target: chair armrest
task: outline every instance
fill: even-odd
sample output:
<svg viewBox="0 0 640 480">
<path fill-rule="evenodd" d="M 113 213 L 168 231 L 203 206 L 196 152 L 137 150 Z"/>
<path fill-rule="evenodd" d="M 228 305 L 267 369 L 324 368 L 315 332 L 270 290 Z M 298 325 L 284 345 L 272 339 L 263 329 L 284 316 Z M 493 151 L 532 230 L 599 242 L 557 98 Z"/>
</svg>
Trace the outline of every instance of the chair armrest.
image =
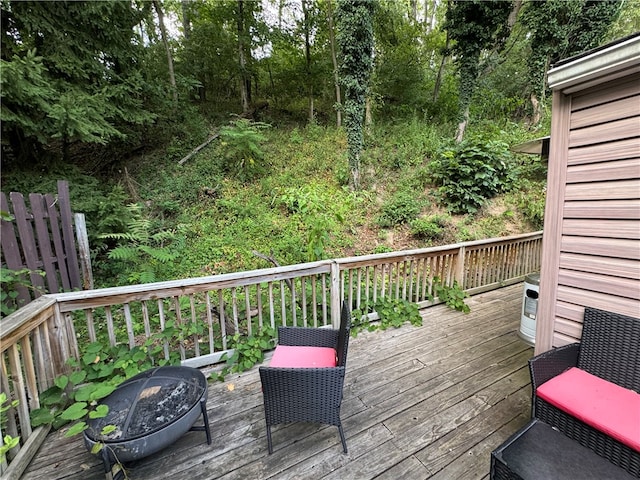
<svg viewBox="0 0 640 480">
<path fill-rule="evenodd" d="M 278 327 L 278 342 L 280 345 L 297 346 L 307 346 L 337 348 L 339 330 L 321 328 L 303 327 Z"/>
<path fill-rule="evenodd" d="M 531 383 L 534 397 L 537 388 L 547 381 L 572 367 L 576 366 L 580 349 L 580 343 L 574 343 L 547 351 L 528 360 L 531 378 Z"/>
</svg>

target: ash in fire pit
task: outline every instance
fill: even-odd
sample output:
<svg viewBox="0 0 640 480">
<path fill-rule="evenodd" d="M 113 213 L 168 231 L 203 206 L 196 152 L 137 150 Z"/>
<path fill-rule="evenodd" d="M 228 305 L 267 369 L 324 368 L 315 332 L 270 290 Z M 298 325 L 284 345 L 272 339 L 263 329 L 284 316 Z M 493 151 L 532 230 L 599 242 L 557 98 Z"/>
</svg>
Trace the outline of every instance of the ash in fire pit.
<svg viewBox="0 0 640 480">
<path fill-rule="evenodd" d="M 111 475 L 112 466 L 117 462 L 127 462 L 147 456 L 160 450 L 171 444 L 189 430 L 205 430 L 208 445 L 211 441 L 206 408 L 207 381 L 200 370 L 187 367 L 160 367 L 143 372 L 121 384 L 115 391 L 100 402 L 110 407 L 107 417 L 88 421 L 89 428 L 84 433 L 86 447 L 90 449 L 97 443 L 101 442 L 105 445 L 101 451 L 107 477 Z M 117 428 L 110 434 L 103 436 L 99 434 L 105 425 L 113 425 Z M 204 422 L 203 426 L 192 426 L 202 412 Z"/>
</svg>

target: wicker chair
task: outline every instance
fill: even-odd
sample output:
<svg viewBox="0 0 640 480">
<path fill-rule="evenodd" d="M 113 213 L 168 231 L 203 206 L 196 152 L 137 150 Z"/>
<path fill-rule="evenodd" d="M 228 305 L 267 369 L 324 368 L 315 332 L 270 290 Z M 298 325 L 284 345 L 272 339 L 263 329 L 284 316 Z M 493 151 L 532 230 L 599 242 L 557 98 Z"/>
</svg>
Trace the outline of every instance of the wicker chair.
<svg viewBox="0 0 640 480">
<path fill-rule="evenodd" d="M 271 427 L 277 424 L 293 422 L 315 422 L 337 426 L 340 436 L 344 452 L 348 453 L 340 416 L 340 408 L 342 399 L 347 355 L 351 324 L 351 314 L 346 302 L 342 305 L 340 330 L 320 328 L 292 327 L 279 327 L 278 332 L 279 345 L 296 346 L 329 347 L 336 350 L 336 366 L 318 368 L 260 367 L 259 371 L 262 384 L 269 455 L 273 452 L 272 444 Z"/>
<path fill-rule="evenodd" d="M 571 367 L 577 367 L 592 374 L 626 388 L 640 393 L 640 319 L 586 307 L 581 342 L 560 347 L 541 354 L 529 360 L 533 394 L 532 405 L 532 416 L 556 428 L 566 436 L 589 448 L 635 476 L 640 478 L 640 453 L 586 424 L 536 396 L 537 387 Z"/>
</svg>

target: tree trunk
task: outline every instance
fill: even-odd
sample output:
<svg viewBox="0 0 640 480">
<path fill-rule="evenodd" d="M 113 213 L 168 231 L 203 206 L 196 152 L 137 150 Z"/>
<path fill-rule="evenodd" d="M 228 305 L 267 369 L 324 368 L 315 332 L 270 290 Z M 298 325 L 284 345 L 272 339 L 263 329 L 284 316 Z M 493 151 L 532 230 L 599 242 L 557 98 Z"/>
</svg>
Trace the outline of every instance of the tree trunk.
<svg viewBox="0 0 640 480">
<path fill-rule="evenodd" d="M 165 49 L 167 57 L 169 75 L 170 87 L 171 87 L 174 106 L 177 106 L 178 100 L 178 95 L 173 60 L 164 21 L 164 16 L 159 0 L 153 0 L 154 7 L 158 16 L 159 25 L 162 39 Z"/>
<path fill-rule="evenodd" d="M 305 49 L 305 72 L 307 80 L 309 100 L 309 112 L 308 123 L 313 125 L 315 118 L 314 109 L 313 86 L 311 71 L 310 37 L 309 14 L 307 0 L 302 0 L 303 19 L 304 25 Z"/>
<path fill-rule="evenodd" d="M 367 96 L 365 102 L 365 128 L 369 129 L 373 123 L 371 104 L 371 101 L 370 96 Z"/>
<path fill-rule="evenodd" d="M 431 33 L 435 29 L 437 21 L 436 15 L 440 0 L 425 0 L 424 5 L 426 32 Z M 432 5 L 432 8 L 429 6 Z"/>
<path fill-rule="evenodd" d="M 191 30 L 191 21 L 189 9 L 189 2 L 186 0 L 182 0 L 181 4 L 182 10 L 182 15 L 183 33 L 186 40 L 190 40 Z"/>
<path fill-rule="evenodd" d="M 243 113 L 247 113 L 250 109 L 250 101 L 251 95 L 250 80 L 247 73 L 247 64 L 245 38 L 244 13 L 244 0 L 238 0 L 238 15 L 237 20 L 238 42 L 238 49 L 240 72 L 241 101 Z"/>
<path fill-rule="evenodd" d="M 332 60 L 334 71 L 334 80 L 336 95 L 336 119 L 337 127 L 340 128 L 342 123 L 342 108 L 341 91 L 339 79 L 338 67 L 336 51 L 335 36 L 335 32 L 333 20 L 332 0 L 328 0 L 327 7 L 328 5 L 328 11 L 329 37 Z"/>
<path fill-rule="evenodd" d="M 464 112 L 463 117 L 458 126 L 455 140 L 457 144 L 458 143 L 462 142 L 469 119 L 469 106 L 467 106 Z"/>
<path fill-rule="evenodd" d="M 448 57 L 447 53 L 449 48 L 450 42 L 448 31 L 446 35 L 445 51 L 446 51 L 443 55 L 439 70 L 436 79 L 434 87 L 433 98 L 434 103 L 438 100 L 439 94 L 441 87 L 443 75 L 446 64 Z"/>
</svg>

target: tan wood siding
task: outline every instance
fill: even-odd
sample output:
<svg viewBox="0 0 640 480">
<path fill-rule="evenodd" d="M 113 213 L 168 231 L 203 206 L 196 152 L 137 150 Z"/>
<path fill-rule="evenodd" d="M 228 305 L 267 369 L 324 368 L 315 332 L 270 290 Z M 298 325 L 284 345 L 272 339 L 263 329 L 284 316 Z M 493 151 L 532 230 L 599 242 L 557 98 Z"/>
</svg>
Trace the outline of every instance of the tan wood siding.
<svg viewBox="0 0 640 480">
<path fill-rule="evenodd" d="M 622 200 L 609 200 L 567 201 L 564 206 L 564 218 L 578 218 L 627 219 L 640 220 L 640 209 L 635 199 L 624 199 Z"/>
<path fill-rule="evenodd" d="M 637 116 L 640 108 L 640 96 L 636 95 L 631 97 L 618 100 L 601 106 L 596 108 L 589 108 L 573 113 L 571 117 L 570 128 L 575 129 L 612 122 L 631 117 Z"/>
<path fill-rule="evenodd" d="M 595 106 L 604 103 L 611 102 L 638 94 L 638 83 L 640 83 L 640 75 L 635 74 L 616 84 L 614 89 L 609 85 L 595 87 L 583 90 L 572 95 L 572 111 L 575 111 Z"/>
<path fill-rule="evenodd" d="M 560 254 L 560 268 L 570 270 L 589 272 L 606 275 L 610 275 L 632 279 L 636 279 L 640 278 L 640 261 L 631 259 L 604 257 L 589 255 L 568 253 L 564 252 Z"/>
<path fill-rule="evenodd" d="M 603 143 L 613 140 L 638 137 L 640 133 L 640 118 L 636 117 L 633 117 L 624 119 L 571 131 L 569 135 L 569 144 L 571 148 L 598 143 Z"/>
<path fill-rule="evenodd" d="M 605 161 L 640 157 L 640 143 L 637 138 L 633 138 L 610 142 L 598 145 L 590 145 L 579 148 L 573 148 L 568 154 L 568 165 L 575 165 Z"/>
<path fill-rule="evenodd" d="M 566 186 L 566 200 L 593 200 L 600 199 L 604 200 L 611 199 L 637 199 L 640 191 L 640 179 L 633 179 L 631 180 L 626 180 L 606 182 L 601 182 L 574 184 L 570 184 Z"/>
<path fill-rule="evenodd" d="M 590 237 L 615 238 L 629 239 L 636 240 L 640 239 L 640 229 L 637 221 L 615 220 L 604 220 L 600 219 L 594 220 L 572 219 L 565 219 L 563 233 L 566 235 Z"/>
<path fill-rule="evenodd" d="M 585 164 L 572 166 L 568 166 L 567 179 L 567 183 L 593 182 L 610 180 L 615 179 L 636 179 L 640 177 L 640 164 L 639 157 L 623 160 Z"/>
<path fill-rule="evenodd" d="M 632 78 L 619 79 L 607 85 L 566 96 L 554 92 L 553 116 L 570 119 L 552 124 L 548 193 L 548 202 L 545 212 L 545 224 L 540 292 L 541 322 L 552 322 L 552 332 L 546 325 L 539 325 L 536 337 L 536 353 L 580 339 L 585 305 L 633 316 L 640 317 L 640 78 L 636 72 Z M 538 332 L 543 334 L 542 343 L 538 346 Z M 548 294 L 552 305 L 544 302 Z"/>
</svg>

